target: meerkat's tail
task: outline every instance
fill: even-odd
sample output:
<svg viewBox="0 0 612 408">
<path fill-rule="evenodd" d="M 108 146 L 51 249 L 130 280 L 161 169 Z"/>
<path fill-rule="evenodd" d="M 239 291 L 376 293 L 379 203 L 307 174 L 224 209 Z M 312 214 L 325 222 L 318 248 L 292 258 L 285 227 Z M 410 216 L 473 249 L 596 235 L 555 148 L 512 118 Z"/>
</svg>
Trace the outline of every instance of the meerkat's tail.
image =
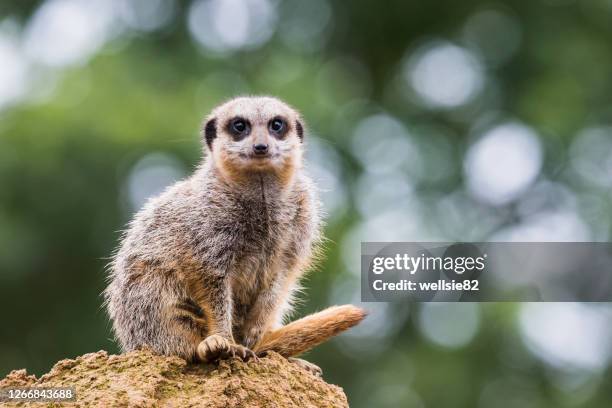
<svg viewBox="0 0 612 408">
<path fill-rule="evenodd" d="M 360 323 L 367 315 L 366 311 L 352 305 L 345 305 L 341 306 L 334 306 L 292 322 L 278 329 L 266 333 L 254 350 L 257 354 L 269 351 L 276 352 L 286 357 L 293 357 L 305 352 L 322 343 L 334 336 Z"/>
</svg>

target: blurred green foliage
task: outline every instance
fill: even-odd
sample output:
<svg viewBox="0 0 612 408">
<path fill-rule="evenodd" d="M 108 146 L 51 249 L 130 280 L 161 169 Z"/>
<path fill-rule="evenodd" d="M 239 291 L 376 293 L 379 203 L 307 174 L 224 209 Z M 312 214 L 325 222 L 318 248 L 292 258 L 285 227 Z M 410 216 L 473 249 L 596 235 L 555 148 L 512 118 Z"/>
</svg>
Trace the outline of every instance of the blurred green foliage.
<svg viewBox="0 0 612 408">
<path fill-rule="evenodd" d="M 330 238 L 324 263 L 309 277 L 300 315 L 350 297 L 333 294 L 349 286 L 357 294 L 357 272 L 346 262 L 346 248 L 359 252 L 359 241 L 374 240 L 369 236 L 350 238 L 367 217 L 358 207 L 364 196 L 358 187 L 367 168 L 353 145 L 355 129 L 363 117 L 383 113 L 394 116 L 406 127 L 424 163 L 414 183 L 425 241 L 433 236 L 470 240 L 486 239 L 496 231 L 521 219 L 516 200 L 496 206 L 481 202 L 465 192 L 464 154 L 484 128 L 507 118 L 524 122 L 537 132 L 545 154 L 540 178 L 556 181 L 578 198 L 575 210 L 595 233 L 589 238 L 609 239 L 611 209 L 610 188 L 590 184 L 570 170 L 571 146 L 582 129 L 612 123 L 612 4 L 603 0 L 582 1 L 558 0 L 492 2 L 478 1 L 395 2 L 383 3 L 362 1 L 325 3 L 332 13 L 317 44 L 289 45 L 279 31 L 256 49 L 239 49 L 219 56 L 202 49 L 192 37 L 186 22 L 191 3 L 175 1 L 172 20 L 163 28 L 153 32 L 123 31 L 100 48 L 87 62 L 49 70 L 39 67 L 32 95 L 0 111 L 0 376 L 23 366 L 36 375 L 47 371 L 54 361 L 101 349 L 117 352 L 100 296 L 105 284 L 104 267 L 131 213 L 128 181 L 136 163 L 152 151 L 178 159 L 188 173 L 203 156 L 198 134 L 202 118 L 215 104 L 240 93 L 275 94 L 300 109 L 322 149 L 332 151 L 338 182 L 345 194 L 341 207 L 330 214 L 326 234 Z M 366 332 L 361 340 L 337 339 L 313 351 L 308 357 L 323 368 L 326 380 L 343 386 L 353 407 L 490 407 L 608 407 L 612 398 L 612 374 L 607 361 L 598 371 L 555 366 L 526 346 L 520 327 L 517 304 L 484 304 L 476 307 L 476 332 L 463 344 L 446 348 L 422 333 L 423 305 L 393 305 L 369 317 L 391 321 L 365 327 L 387 333 L 378 337 Z M 471 50 L 481 60 L 483 88 L 470 102 L 448 109 L 437 109 L 422 103 L 404 83 L 402 65 L 429 40 L 449 41 Z M 491 9 L 512 20 L 511 32 L 469 31 L 470 17 Z M 22 31 L 41 2 L 3 1 L 0 20 L 13 21 Z M 449 204 L 460 214 L 460 220 L 442 219 L 438 205 L 455 192 L 466 199 Z M 297 2 L 274 2 L 281 27 L 294 12 Z M 516 49 L 500 60 L 495 58 L 513 46 L 505 42 L 514 29 L 519 31 Z M 414 203 L 391 202 L 400 212 Z M 448 169 L 439 177 L 427 177 L 444 166 Z M 378 135 L 372 134 L 370 143 L 375 147 Z M 483 222 L 492 218 L 496 220 L 489 228 Z M 406 239 L 419 239 L 419 231 Z"/>
</svg>

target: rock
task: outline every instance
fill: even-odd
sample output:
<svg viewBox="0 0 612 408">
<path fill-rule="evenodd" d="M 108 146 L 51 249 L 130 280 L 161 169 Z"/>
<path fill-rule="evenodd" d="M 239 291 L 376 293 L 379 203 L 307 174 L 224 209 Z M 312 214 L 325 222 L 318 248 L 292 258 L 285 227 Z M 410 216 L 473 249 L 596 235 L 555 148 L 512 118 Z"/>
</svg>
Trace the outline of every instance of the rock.
<svg viewBox="0 0 612 408">
<path fill-rule="evenodd" d="M 109 355 L 104 351 L 84 355 L 73 360 L 61 360 L 50 371 L 38 379 L 24 370 L 16 370 L 0 381 L 0 387 L 75 387 L 77 396 L 76 402 L 66 403 L 47 403 L 47 406 L 108 407 L 296 407 L 304 408 L 325 407 L 348 407 L 347 399 L 341 388 L 327 383 L 274 352 L 256 361 L 243 362 L 238 359 L 226 360 L 213 365 L 189 364 L 177 357 L 159 356 L 148 350 L 142 350 L 119 355 Z M 40 403 L 29 402 L 20 404 L 6 403 L 2 406 L 41 407 Z"/>
</svg>

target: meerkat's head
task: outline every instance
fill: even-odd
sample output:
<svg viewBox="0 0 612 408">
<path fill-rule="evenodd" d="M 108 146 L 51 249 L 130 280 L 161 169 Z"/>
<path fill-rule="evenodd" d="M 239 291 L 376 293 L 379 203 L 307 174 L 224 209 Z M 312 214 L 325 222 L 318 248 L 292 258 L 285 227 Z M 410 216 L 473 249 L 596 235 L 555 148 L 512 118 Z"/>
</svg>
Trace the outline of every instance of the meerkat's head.
<svg viewBox="0 0 612 408">
<path fill-rule="evenodd" d="M 275 173 L 282 178 L 290 178 L 296 168 L 301 166 L 304 131 L 300 115 L 292 108 L 278 99 L 270 97 L 240 97 L 231 100 L 214 109 L 206 121 L 203 131 L 203 138 L 211 154 L 214 165 L 229 177 L 240 178 L 250 173 L 261 172 Z"/>
</svg>

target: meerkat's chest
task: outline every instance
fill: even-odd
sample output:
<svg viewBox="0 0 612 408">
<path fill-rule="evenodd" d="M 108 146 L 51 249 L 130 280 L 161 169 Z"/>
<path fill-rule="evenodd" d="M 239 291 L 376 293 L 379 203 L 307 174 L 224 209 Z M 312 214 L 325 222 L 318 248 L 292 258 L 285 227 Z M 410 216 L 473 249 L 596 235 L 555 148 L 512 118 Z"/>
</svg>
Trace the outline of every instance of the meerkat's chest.
<svg viewBox="0 0 612 408">
<path fill-rule="evenodd" d="M 263 286 L 268 286 L 277 277 L 275 276 L 279 271 L 279 265 L 283 263 L 283 255 L 291 240 L 291 235 L 294 209 L 287 206 L 267 205 L 256 204 L 243 209 L 238 228 L 239 232 L 232 249 L 233 264 L 230 270 L 236 285 L 246 292 L 244 297 L 249 297 L 249 293 L 258 291 Z"/>
<path fill-rule="evenodd" d="M 290 234 L 293 222 L 294 209 L 288 206 L 269 205 L 255 204 L 257 205 L 247 206 L 243 209 L 239 222 L 238 230 L 240 230 L 240 234 L 237 238 L 236 252 L 234 255 L 236 260 L 250 262 L 256 260 L 264 266 L 271 257 L 273 257 L 285 247 L 290 239 Z"/>
</svg>

